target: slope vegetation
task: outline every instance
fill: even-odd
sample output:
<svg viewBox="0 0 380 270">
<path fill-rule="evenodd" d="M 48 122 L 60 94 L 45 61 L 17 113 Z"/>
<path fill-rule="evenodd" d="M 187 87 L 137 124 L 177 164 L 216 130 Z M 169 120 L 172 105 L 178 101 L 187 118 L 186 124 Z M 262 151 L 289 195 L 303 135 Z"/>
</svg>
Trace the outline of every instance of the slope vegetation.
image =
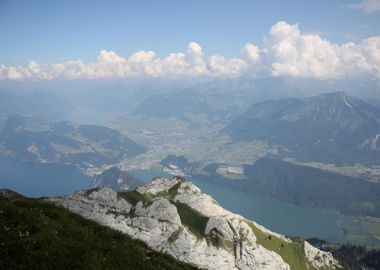
<svg viewBox="0 0 380 270">
<path fill-rule="evenodd" d="M 41 200 L 26 198 L 11 192 L 2 190 L 0 197 L 0 269 L 132 269 L 188 269 L 188 270 L 197 268 L 177 261 L 170 256 L 154 251 L 141 241 L 132 239 L 127 235 L 81 217 L 63 208 Z"/>
</svg>

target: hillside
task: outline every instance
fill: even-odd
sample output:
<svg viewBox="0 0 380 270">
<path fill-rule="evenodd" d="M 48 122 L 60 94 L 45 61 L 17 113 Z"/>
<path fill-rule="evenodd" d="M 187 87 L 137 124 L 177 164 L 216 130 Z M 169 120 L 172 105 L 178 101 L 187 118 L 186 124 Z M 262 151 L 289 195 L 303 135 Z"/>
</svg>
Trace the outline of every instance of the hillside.
<svg viewBox="0 0 380 270">
<path fill-rule="evenodd" d="M 241 269 L 274 269 L 292 270 L 319 269 L 336 269 L 337 263 L 329 253 L 320 251 L 301 239 L 290 238 L 270 231 L 256 223 L 226 210 L 219 206 L 215 200 L 200 191 L 196 186 L 182 178 L 176 177 L 170 180 L 158 178 L 134 191 L 123 192 L 119 194 L 107 188 L 95 189 L 61 197 L 48 198 L 49 201 L 66 208 L 82 216 L 123 232 L 135 238 L 143 241 L 155 250 L 161 251 L 168 254 L 181 261 L 195 265 L 201 268 L 226 270 Z"/>
<path fill-rule="evenodd" d="M 380 160 L 380 143 L 378 134 L 380 134 L 380 110 L 373 106 L 359 99 L 349 96 L 342 92 L 324 94 L 310 98 L 303 99 L 291 98 L 266 101 L 252 105 L 250 109 L 232 121 L 222 132 L 231 136 L 234 141 L 266 140 L 272 145 L 279 145 L 280 154 L 287 156 L 295 156 L 298 160 L 309 161 L 316 161 L 335 164 L 358 163 L 356 162 L 372 165 L 378 164 Z"/>
<path fill-rule="evenodd" d="M 229 121 L 240 114 L 242 111 L 248 107 L 249 103 L 253 98 L 252 91 L 246 90 L 237 90 L 216 88 L 198 87 L 176 90 L 163 94 L 154 95 L 143 100 L 133 113 L 133 115 L 138 115 L 147 118 L 157 117 L 160 118 L 167 118 L 174 117 L 182 121 L 194 124 L 203 124 L 198 122 L 201 119 L 205 118 L 210 122 L 220 122 Z"/>
<path fill-rule="evenodd" d="M 10 269 L 14 270 L 21 269 L 128 269 L 132 270 L 139 269 L 197 269 L 194 267 L 177 261 L 170 256 L 154 251 L 141 241 L 133 239 L 127 235 L 86 219 L 63 208 L 39 199 L 30 199 L 6 190 L 0 190 L 0 269 Z"/>
<path fill-rule="evenodd" d="M 279 159 L 272 157 L 266 157 L 258 159 L 254 164 L 247 164 L 237 168 L 241 169 L 241 174 L 233 174 L 234 178 L 230 178 L 231 174 L 226 174 L 220 173 L 220 168 L 225 168 L 224 164 L 213 163 L 205 166 L 200 173 L 197 169 L 200 165 L 198 163 L 190 162 L 183 156 L 178 156 L 170 155 L 161 161 L 162 165 L 166 166 L 174 165 L 194 179 L 205 181 L 254 194 L 271 197 L 298 205 L 339 211 L 341 213 L 360 216 L 380 216 L 380 184 L 349 176 L 306 166 L 298 165 Z M 236 179 L 243 179 L 237 182 Z"/>
<path fill-rule="evenodd" d="M 94 176 L 91 182 L 91 187 L 109 187 L 116 191 L 120 191 L 135 190 L 139 186 L 144 184 L 142 181 L 125 171 L 123 171 L 117 167 L 112 167 Z"/>
<path fill-rule="evenodd" d="M 32 118 L 15 115 L 8 118 L 0 135 L 0 155 L 13 157 L 19 160 L 28 161 L 34 161 L 46 163 L 68 163 L 83 168 L 94 166 L 100 166 L 104 164 L 116 162 L 127 156 L 134 156 L 144 152 L 144 148 L 126 137 L 117 131 L 103 126 L 87 125 L 79 125 L 68 121 L 49 123 L 37 118 Z"/>
<path fill-rule="evenodd" d="M 326 251 L 330 252 L 338 259 L 342 266 L 344 270 L 360 270 L 364 269 L 371 270 L 375 270 L 380 269 L 380 250 L 372 249 L 368 249 L 362 246 L 346 245 L 331 244 L 319 239 L 313 238 L 312 239 L 308 239 L 308 241 L 320 249 Z"/>
<path fill-rule="evenodd" d="M 50 92 L 38 90 L 26 91 L 20 91 L 11 88 L 1 89 L 0 87 L 0 122 L 6 119 L 9 115 L 18 114 L 29 115 L 27 116 L 37 115 L 51 120 L 56 119 L 65 115 L 72 109 L 72 105 L 63 99 L 59 98 L 54 94 Z"/>
<path fill-rule="evenodd" d="M 273 197 L 299 205 L 310 207 L 314 207 L 337 210 L 342 213 L 365 216 L 365 215 L 376 216 L 380 216 L 380 184 L 364 181 L 360 179 L 304 166 L 295 165 L 284 161 L 266 158 L 262 158 L 252 165 L 248 165 L 244 166 L 244 171 L 248 179 L 244 189 L 259 194 Z"/>
</svg>

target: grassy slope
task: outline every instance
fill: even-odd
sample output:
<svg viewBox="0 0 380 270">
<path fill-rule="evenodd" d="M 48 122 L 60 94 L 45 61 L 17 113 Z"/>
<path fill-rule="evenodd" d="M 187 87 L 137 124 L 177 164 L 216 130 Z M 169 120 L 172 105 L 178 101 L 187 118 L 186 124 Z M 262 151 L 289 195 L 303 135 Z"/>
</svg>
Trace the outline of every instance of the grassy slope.
<svg viewBox="0 0 380 270">
<path fill-rule="evenodd" d="M 201 214 L 201 213 L 187 205 L 179 202 L 173 202 L 177 208 L 178 213 L 181 219 L 182 224 L 188 227 L 191 232 L 199 239 L 205 238 L 205 231 L 209 218 Z"/>
<path fill-rule="evenodd" d="M 197 269 L 191 266 L 180 263 L 167 255 L 156 252 L 147 247 L 143 242 L 132 239 L 126 235 L 83 218 L 64 209 L 45 202 L 33 199 L 19 199 L 9 200 L 0 196 L 0 269 Z"/>
<path fill-rule="evenodd" d="M 304 253 L 304 245 L 303 241 L 294 240 L 290 243 L 279 238 L 273 235 L 271 235 L 262 231 L 258 228 L 252 223 L 247 221 L 254 233 L 257 239 L 257 243 L 261 245 L 265 248 L 273 251 L 279 254 L 283 259 L 291 268 L 293 270 L 303 270 L 310 269 L 310 270 L 314 269 L 306 260 Z"/>
<path fill-rule="evenodd" d="M 144 202 L 142 203 L 147 203 L 151 202 L 151 198 L 148 196 L 144 194 L 142 194 L 135 190 L 136 191 L 119 192 L 118 195 L 129 202 L 131 205 L 136 206 L 136 204 L 140 201 Z"/>
<path fill-rule="evenodd" d="M 368 217 L 361 219 L 361 221 L 363 226 L 366 231 L 371 234 L 375 238 L 380 240 L 380 218 Z"/>
<path fill-rule="evenodd" d="M 154 195 L 144 194 L 140 193 L 136 190 L 132 191 L 120 192 L 118 194 L 127 201 L 134 206 L 140 201 L 142 201 L 145 205 L 145 203 L 149 203 L 156 197 L 162 197 L 166 198 L 170 200 L 174 198 L 177 194 L 178 188 L 180 187 L 181 183 L 182 182 L 179 182 L 176 184 L 167 191 L 159 192 L 158 194 Z M 177 176 L 177 178 L 181 180 L 182 181 L 184 181 L 183 178 Z"/>
</svg>

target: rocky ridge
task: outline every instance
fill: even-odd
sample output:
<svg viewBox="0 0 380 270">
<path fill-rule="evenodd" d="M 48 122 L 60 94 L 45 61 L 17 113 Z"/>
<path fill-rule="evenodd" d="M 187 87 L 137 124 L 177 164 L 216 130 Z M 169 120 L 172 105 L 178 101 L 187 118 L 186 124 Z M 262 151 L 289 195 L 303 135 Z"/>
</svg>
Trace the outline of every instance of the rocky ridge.
<svg viewBox="0 0 380 270">
<path fill-rule="evenodd" d="M 330 253 L 321 251 L 301 239 L 293 239 L 272 232 L 252 221 L 224 209 L 210 196 L 201 192 L 199 188 L 182 178 L 176 177 L 171 179 L 157 178 L 133 191 L 118 193 L 109 188 L 99 188 L 61 197 L 54 197 L 46 199 L 84 217 L 118 230 L 143 241 L 155 250 L 170 254 L 178 260 L 192 264 L 200 268 L 221 270 L 240 269 L 244 270 L 259 269 L 287 270 L 292 269 L 336 269 L 340 267 Z"/>
</svg>

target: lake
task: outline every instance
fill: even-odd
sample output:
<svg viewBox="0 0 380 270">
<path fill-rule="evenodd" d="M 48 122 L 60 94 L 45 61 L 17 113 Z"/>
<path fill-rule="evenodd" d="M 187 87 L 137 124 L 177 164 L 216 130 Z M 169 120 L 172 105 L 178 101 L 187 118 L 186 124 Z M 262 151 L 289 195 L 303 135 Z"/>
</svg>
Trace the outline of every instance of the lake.
<svg viewBox="0 0 380 270">
<path fill-rule="evenodd" d="M 72 193 L 78 190 L 87 189 L 90 187 L 90 177 L 83 174 L 78 170 L 72 166 L 61 164 L 44 164 L 28 162 L 24 162 L 9 158 L 0 158 L 0 188 L 7 188 L 15 191 L 30 197 L 53 196 L 64 195 Z"/>
<path fill-rule="evenodd" d="M 273 231 L 290 236 L 299 236 L 303 238 L 307 238 L 316 237 L 330 242 L 360 244 L 380 247 L 380 241 L 374 238 L 363 229 L 362 225 L 357 217 L 344 215 L 337 212 L 312 208 L 303 207 L 268 197 L 254 195 L 205 181 L 194 179 L 190 180 L 204 192 L 210 195 L 225 208 L 255 221 Z M 141 171 L 132 171 L 131 174 L 145 181 L 149 181 L 152 177 L 157 176 L 172 177 L 159 170 L 143 170 Z"/>
<path fill-rule="evenodd" d="M 331 242 L 363 244 L 380 246 L 380 241 L 375 239 L 365 231 L 357 217 L 343 215 L 336 212 L 302 207 L 272 198 L 254 195 L 219 185 L 195 179 L 190 180 L 203 191 L 210 195 L 220 203 L 224 208 L 242 215 L 259 223 L 272 230 L 286 235 L 299 236 L 305 238 L 316 237 Z M 8 188 L 30 197 L 55 196 L 69 194 L 79 190 L 90 188 L 90 178 L 71 166 L 60 164 L 43 164 L 23 162 L 8 158 L 0 158 L 0 188 Z M 159 170 L 142 170 L 140 171 L 132 171 L 131 174 L 146 182 L 157 176 L 172 177 Z"/>
</svg>

